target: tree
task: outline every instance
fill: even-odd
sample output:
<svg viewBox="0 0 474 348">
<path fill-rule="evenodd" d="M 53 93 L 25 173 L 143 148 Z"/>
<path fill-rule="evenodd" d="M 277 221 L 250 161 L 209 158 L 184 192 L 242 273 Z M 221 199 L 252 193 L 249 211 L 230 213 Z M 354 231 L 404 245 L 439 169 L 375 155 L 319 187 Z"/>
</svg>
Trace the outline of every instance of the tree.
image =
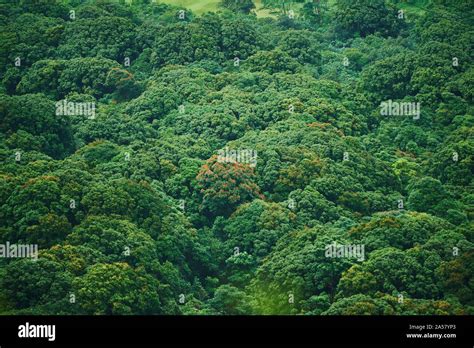
<svg viewBox="0 0 474 348">
<path fill-rule="evenodd" d="M 68 209 L 69 203 L 61 194 L 58 184 L 58 178 L 51 176 L 41 176 L 27 180 L 24 184 L 17 186 L 3 206 L 4 224 L 14 229 L 9 233 L 5 234 L 4 237 L 16 241 L 22 241 L 26 244 L 31 243 L 38 244 L 42 247 L 47 247 L 62 240 L 70 231 L 71 226 L 65 215 Z"/>
<path fill-rule="evenodd" d="M 83 246 L 98 251 L 103 254 L 108 262 L 126 262 L 133 266 L 151 267 L 152 263 L 157 259 L 155 244 L 152 238 L 133 224 L 125 220 L 111 219 L 110 217 L 98 216 L 91 216 L 74 228 L 71 234 L 68 235 L 66 242 L 68 245 L 79 246 Z"/>
<path fill-rule="evenodd" d="M 439 269 L 440 275 L 442 278 L 442 285 L 445 291 L 450 294 L 454 294 L 461 303 L 473 306 L 472 289 L 473 270 L 472 263 L 474 253 L 473 253 L 472 249 L 468 251 L 463 251 L 461 255 L 450 261 L 442 264 Z"/>
<path fill-rule="evenodd" d="M 263 71 L 267 72 L 271 74 L 282 72 L 295 73 L 300 67 L 297 61 L 286 53 L 280 50 L 274 50 L 276 51 L 264 52 L 262 51 L 258 52 L 249 58 L 246 62 L 246 66 L 249 66 L 250 71 Z"/>
<path fill-rule="evenodd" d="M 415 61 L 417 56 L 411 52 L 407 52 L 391 57 L 382 60 L 374 63 L 363 70 L 360 82 L 362 88 L 375 102 L 378 106 L 383 101 L 390 99 L 401 99 L 410 94 L 410 82 L 416 65 Z"/>
<path fill-rule="evenodd" d="M 161 300 L 159 292 L 160 284 L 150 276 L 140 270 L 135 270 L 125 263 L 113 263 L 111 264 L 97 264 L 91 267 L 84 276 L 75 279 L 73 286 L 73 291 L 76 295 L 78 303 L 84 314 L 95 315 L 103 315 L 107 314 L 111 315 L 148 314 L 165 314 L 160 308 L 160 304 Z"/>
<path fill-rule="evenodd" d="M 207 30 L 206 26 L 195 23 L 186 24 L 184 23 L 177 23 L 169 27 L 163 27 L 157 34 L 154 46 L 154 51 L 151 57 L 153 65 L 158 67 L 167 64 L 183 64 L 204 59 L 215 60 L 219 59 L 218 51 L 219 45 L 219 39 Z"/>
<path fill-rule="evenodd" d="M 419 211 L 426 211 L 447 218 L 454 223 L 460 223 L 465 221 L 465 219 L 462 215 L 463 205 L 459 202 L 455 201 L 449 193 L 445 189 L 439 180 L 428 177 L 425 177 L 420 180 L 413 182 L 408 188 L 410 193 L 408 197 L 407 206 L 411 209 Z M 459 214 L 455 214 L 454 211 L 459 211 Z"/>
<path fill-rule="evenodd" d="M 339 300 L 333 303 L 329 309 L 322 314 L 329 315 L 394 315 L 395 313 L 394 309 L 390 305 L 384 301 L 379 299 L 375 299 L 369 296 L 360 294 L 347 297 Z"/>
<path fill-rule="evenodd" d="M 117 17 L 106 16 L 92 19 L 86 18 L 79 18 L 73 21 L 66 27 L 58 51 L 58 56 L 67 59 L 82 57 L 101 57 L 123 62 L 126 57 L 133 59 L 137 54 L 137 49 L 134 38 L 134 27 L 131 21 L 128 19 Z"/>
<path fill-rule="evenodd" d="M 378 291 L 395 295 L 401 293 L 405 293 L 414 298 L 439 298 L 441 295 L 441 288 L 437 278 L 436 269 L 441 265 L 441 259 L 436 253 L 428 251 L 420 251 L 417 247 L 404 252 L 395 248 L 390 247 L 379 249 L 371 253 L 369 259 L 360 266 L 356 264 L 343 275 L 337 287 L 338 297 L 348 297 L 357 294 L 374 294 Z M 366 282 L 360 281 L 365 278 L 369 280 Z"/>
<path fill-rule="evenodd" d="M 26 259 L 22 259 L 9 263 L 5 269 L 5 276 L 2 280 L 2 287 L 6 292 L 7 296 L 11 299 L 17 309 L 27 308 L 62 300 L 66 299 L 71 288 L 73 279 L 72 275 L 64 269 L 61 263 L 38 258 L 38 260 Z"/>
<path fill-rule="evenodd" d="M 241 12 L 246 14 L 250 13 L 251 10 L 255 8 L 255 6 L 252 0 L 221 0 L 221 1 L 219 5 L 224 8 L 228 9 L 235 12 Z"/>
<path fill-rule="evenodd" d="M 222 234 L 225 241 L 227 256 L 235 254 L 236 248 L 239 252 L 245 252 L 257 258 L 259 261 L 269 254 L 280 238 L 291 231 L 295 222 L 295 215 L 281 205 L 274 203 L 269 203 L 259 200 L 254 200 L 252 202 L 240 205 L 238 209 L 232 214 L 226 222 L 222 231 L 217 230 L 218 226 L 217 219 L 215 225 L 216 233 Z"/>
<path fill-rule="evenodd" d="M 260 36 L 252 22 L 244 18 L 238 18 L 230 20 L 223 21 L 221 34 L 222 36 L 222 49 L 224 52 L 225 58 L 231 60 L 238 58 L 242 60 L 245 59 L 256 52 L 261 40 Z"/>
<path fill-rule="evenodd" d="M 372 216 L 371 220 L 366 223 L 362 223 L 351 228 L 349 232 L 353 238 L 355 238 L 365 245 L 366 252 L 370 252 L 387 247 L 394 247 L 401 250 L 405 250 L 422 245 L 428 241 L 431 236 L 441 231 L 451 229 L 454 227 L 444 220 L 424 213 L 410 212 L 405 213 L 382 213 Z"/>
<path fill-rule="evenodd" d="M 43 95 L 39 94 L 29 94 L 27 95 L 10 97 L 3 95 L 0 96 L 0 107 L 1 121 L 0 131 L 10 137 L 17 133 L 17 136 L 21 135 L 29 137 L 34 137 L 40 147 L 39 149 L 45 153 L 56 158 L 66 157 L 74 148 L 70 123 L 66 116 L 56 115 L 55 113 L 56 109 L 54 103 Z"/>
<path fill-rule="evenodd" d="M 314 65 L 320 65 L 321 55 L 318 46 L 314 43 L 317 39 L 316 35 L 311 32 L 307 30 L 289 30 L 284 32 L 280 40 L 280 44 L 282 51 L 286 52 L 292 57 L 297 59 L 299 63 L 303 64 L 308 63 Z"/>
<path fill-rule="evenodd" d="M 263 0 L 263 3 L 265 7 L 273 8 L 277 8 L 281 10 L 284 13 L 282 14 L 286 14 L 289 9 L 290 4 L 295 2 L 299 2 L 296 0 Z"/>
<path fill-rule="evenodd" d="M 352 36 L 358 34 L 363 37 L 378 32 L 385 36 L 396 36 L 404 24 L 404 19 L 399 19 L 397 10 L 394 6 L 385 2 L 385 0 L 359 0 L 355 1 L 343 0 L 338 0 L 335 15 L 334 13 L 337 28 L 345 34 L 342 35 Z"/>
<path fill-rule="evenodd" d="M 223 285 L 217 288 L 213 298 L 210 301 L 210 305 L 216 310 L 217 314 L 224 315 L 237 315 L 248 314 L 251 310 L 249 306 L 248 299 L 244 292 L 235 287 L 228 285 Z"/>
<path fill-rule="evenodd" d="M 262 314 L 295 314 L 300 313 L 310 297 L 324 293 L 333 298 L 341 273 L 348 268 L 356 259 L 326 257 L 326 248 L 334 242 L 341 244 L 347 243 L 340 230 L 328 227 L 318 226 L 312 229 L 304 228 L 281 237 L 275 248 L 266 258 L 257 270 L 256 275 L 250 286 L 253 299 L 253 306 L 256 312 Z"/>
<path fill-rule="evenodd" d="M 212 156 L 201 169 L 197 177 L 197 186 L 201 193 L 202 197 L 202 210 L 213 215 L 228 215 L 241 203 L 252 200 L 254 198 L 260 197 L 259 189 L 254 180 L 255 175 L 252 167 L 246 164 L 236 163 L 220 163 L 217 156 Z"/>
<path fill-rule="evenodd" d="M 46 17 L 42 15 L 35 15 L 31 13 L 25 13 L 13 18 L 2 35 L 2 43 L 7 49 L 2 51 L 1 55 L 2 63 L 6 63 L 6 66 L 14 66 L 16 57 L 20 58 L 20 66 L 27 67 L 39 60 L 47 58 L 52 56 L 63 36 L 64 26 L 64 21 L 58 18 Z M 15 38 L 15 43 L 9 41 Z"/>
</svg>

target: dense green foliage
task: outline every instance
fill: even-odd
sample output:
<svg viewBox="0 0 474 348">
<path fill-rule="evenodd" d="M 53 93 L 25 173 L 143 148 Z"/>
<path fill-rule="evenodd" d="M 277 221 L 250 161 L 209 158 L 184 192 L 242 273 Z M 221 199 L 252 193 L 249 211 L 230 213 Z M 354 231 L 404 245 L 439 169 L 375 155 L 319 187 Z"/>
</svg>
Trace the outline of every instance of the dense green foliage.
<svg viewBox="0 0 474 348">
<path fill-rule="evenodd" d="M 119 2 L 70 0 L 58 2 L 22 0 L 0 4 L 0 159 L 0 243 L 38 244 L 39 258 L 0 258 L 0 314 L 371 314 L 474 314 L 474 165 L 473 60 L 474 12 L 472 6 L 455 0 L 408 1 L 401 13 L 399 0 L 263 1 L 276 15 L 257 19 L 252 1 L 221 0 L 218 12 L 197 15 L 186 9 L 148 1 Z M 383 115 L 381 102 L 421 104 L 419 115 Z M 327 248 L 331 244 L 364 246 L 364 254 L 357 257 L 328 257 Z M 84 108 L 70 111 L 67 102 Z"/>
</svg>

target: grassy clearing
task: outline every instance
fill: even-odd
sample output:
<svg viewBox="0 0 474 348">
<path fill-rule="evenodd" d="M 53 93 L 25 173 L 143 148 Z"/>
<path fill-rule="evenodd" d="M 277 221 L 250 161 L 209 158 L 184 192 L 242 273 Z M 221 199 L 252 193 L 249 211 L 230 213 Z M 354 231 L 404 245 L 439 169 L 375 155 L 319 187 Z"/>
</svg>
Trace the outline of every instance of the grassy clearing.
<svg viewBox="0 0 474 348">
<path fill-rule="evenodd" d="M 254 1 L 255 5 L 255 12 L 258 18 L 268 17 L 272 17 L 276 18 L 277 16 L 271 12 L 273 12 L 276 10 L 268 9 L 263 9 L 263 5 L 261 0 L 256 0 Z"/>
<path fill-rule="evenodd" d="M 221 0 L 160 0 L 157 2 L 164 3 L 184 7 L 192 11 L 197 14 L 202 14 L 206 12 L 214 12 L 218 10 L 218 5 Z"/>
<path fill-rule="evenodd" d="M 198 15 L 200 15 L 206 12 L 215 12 L 219 10 L 219 4 L 220 0 L 157 0 L 157 2 L 180 6 L 189 9 Z M 419 15 L 424 15 L 424 9 L 430 1 L 428 0 L 418 0 L 413 3 L 414 4 L 402 3 L 397 4 L 398 7 L 404 10 L 408 13 L 415 13 Z M 264 9 L 263 7 L 262 0 L 254 0 L 256 9 L 255 12 L 258 18 L 269 17 L 276 18 L 278 11 L 275 9 Z M 295 13 L 303 6 L 300 4 L 290 4 L 290 9 L 294 9 Z M 329 0 L 328 3 L 329 7 L 334 7 L 336 0 Z"/>
<path fill-rule="evenodd" d="M 219 10 L 219 6 L 220 0 L 159 0 L 156 2 L 164 3 L 172 5 L 179 6 L 189 9 L 195 13 L 195 14 L 200 15 L 206 12 L 215 12 Z M 276 17 L 275 12 L 277 10 L 263 9 L 263 5 L 261 0 L 254 0 L 256 10 L 255 10 L 257 17 L 261 18 L 266 17 Z"/>
</svg>

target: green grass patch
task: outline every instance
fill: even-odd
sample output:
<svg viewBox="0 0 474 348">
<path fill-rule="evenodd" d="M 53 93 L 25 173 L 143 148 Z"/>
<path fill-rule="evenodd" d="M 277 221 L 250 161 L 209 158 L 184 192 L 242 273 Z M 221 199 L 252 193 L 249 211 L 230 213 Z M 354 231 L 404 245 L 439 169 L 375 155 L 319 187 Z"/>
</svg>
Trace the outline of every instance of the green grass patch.
<svg viewBox="0 0 474 348">
<path fill-rule="evenodd" d="M 430 0 L 417 0 L 419 1 L 415 1 L 408 3 L 398 3 L 396 6 L 401 9 L 402 9 L 408 14 L 415 14 L 420 16 L 424 15 L 426 11 L 426 7 L 430 4 Z"/>
<path fill-rule="evenodd" d="M 219 4 L 221 0 L 158 0 L 157 3 L 163 3 L 182 7 L 186 8 L 190 10 L 195 14 L 200 15 L 207 12 L 215 12 L 220 10 Z M 254 0 L 255 8 L 255 12 L 258 18 L 268 17 L 272 17 L 277 18 L 278 9 L 264 9 L 263 5 L 261 0 Z M 297 5 L 296 5 L 294 9 L 296 13 Z"/>
<path fill-rule="evenodd" d="M 216 12 L 219 8 L 218 3 L 219 5 L 220 0 L 160 0 L 157 2 L 183 7 L 189 9 L 197 14 L 202 14 L 206 12 Z"/>
</svg>

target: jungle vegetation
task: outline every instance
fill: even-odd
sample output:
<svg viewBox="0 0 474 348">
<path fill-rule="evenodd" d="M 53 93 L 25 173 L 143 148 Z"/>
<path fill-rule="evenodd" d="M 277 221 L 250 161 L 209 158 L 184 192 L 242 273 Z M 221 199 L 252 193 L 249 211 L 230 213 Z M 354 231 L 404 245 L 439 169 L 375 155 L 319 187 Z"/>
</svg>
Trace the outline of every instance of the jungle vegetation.
<svg viewBox="0 0 474 348">
<path fill-rule="evenodd" d="M 474 56 L 474 8 L 469 0 L 329 0 L 195 1 L 197 12 L 171 1 L 2 1 L 0 8 L 0 244 L 38 245 L 38 258 L 0 257 L 0 314 L 146 314 L 223 315 L 248 314 L 369 315 L 474 314 L 474 198 L 473 181 L 474 159 Z M 328 245 L 357 246 L 363 253 L 354 258 L 345 254 L 328 256 Z M 380 105 L 391 105 L 389 114 L 382 114 Z"/>
</svg>

